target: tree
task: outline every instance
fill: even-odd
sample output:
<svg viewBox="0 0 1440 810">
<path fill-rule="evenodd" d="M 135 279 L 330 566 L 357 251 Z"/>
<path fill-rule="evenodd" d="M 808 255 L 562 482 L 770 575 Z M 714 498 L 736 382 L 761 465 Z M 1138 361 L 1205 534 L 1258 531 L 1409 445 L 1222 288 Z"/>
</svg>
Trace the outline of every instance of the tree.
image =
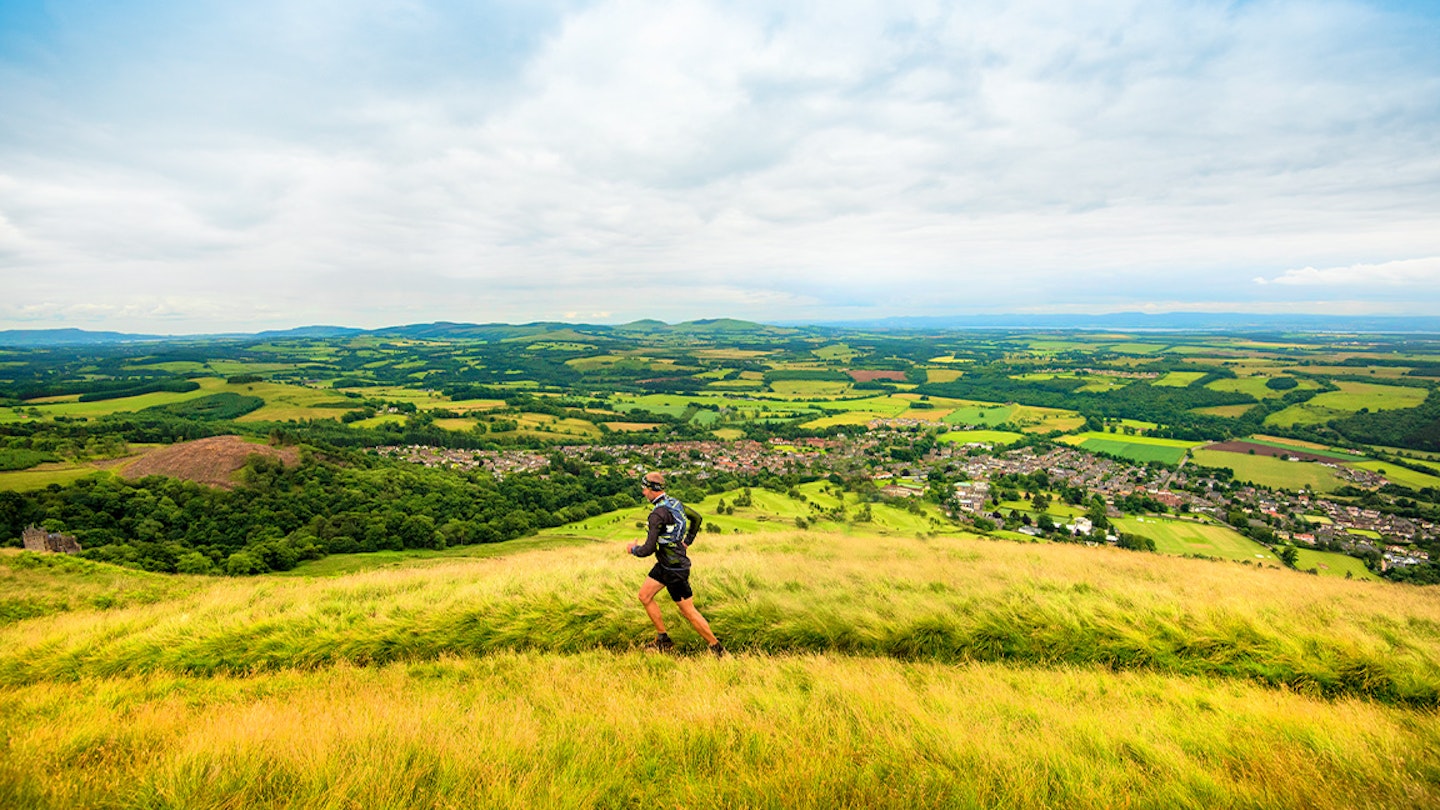
<svg viewBox="0 0 1440 810">
<path fill-rule="evenodd" d="M 1032 507 L 1034 511 L 1041 513 L 1046 512 L 1050 505 L 1050 497 L 1045 493 L 1037 490 L 1032 499 Z"/>
<path fill-rule="evenodd" d="M 1278 550 L 1278 557 L 1284 565 L 1292 569 L 1296 568 L 1298 559 L 1298 551 L 1292 546 L 1284 546 Z"/>
</svg>

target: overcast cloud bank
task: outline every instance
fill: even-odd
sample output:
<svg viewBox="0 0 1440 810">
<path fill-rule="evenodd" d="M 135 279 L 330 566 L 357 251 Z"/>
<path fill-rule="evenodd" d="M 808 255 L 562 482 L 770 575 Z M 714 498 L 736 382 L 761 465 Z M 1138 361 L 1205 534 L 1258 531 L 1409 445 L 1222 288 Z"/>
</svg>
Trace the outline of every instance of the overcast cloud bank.
<svg viewBox="0 0 1440 810">
<path fill-rule="evenodd" d="M 1424 5 L 1341 2 L 817 3 L 594 2 L 469 4 L 436 2 L 262 3 L 10 3 L 0 14 L 0 326 L 207 332 L 324 322 L 368 327 L 443 319 L 465 321 L 685 319 L 725 315 L 765 321 L 1000 312 L 1206 311 L 1427 314 L 1440 307 L 1440 17 Z"/>
</svg>

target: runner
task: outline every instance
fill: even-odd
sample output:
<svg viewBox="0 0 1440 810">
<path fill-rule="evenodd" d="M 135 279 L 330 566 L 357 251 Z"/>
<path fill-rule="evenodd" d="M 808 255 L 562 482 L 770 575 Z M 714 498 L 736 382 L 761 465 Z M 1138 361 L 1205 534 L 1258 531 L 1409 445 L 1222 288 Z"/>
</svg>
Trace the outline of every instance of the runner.
<svg viewBox="0 0 1440 810">
<path fill-rule="evenodd" d="M 665 483 L 662 473 L 650 472 L 641 479 L 642 493 L 654 507 L 649 516 L 647 538 L 643 544 L 626 544 L 627 552 L 637 557 L 656 556 L 657 560 L 639 591 L 639 600 L 656 629 L 657 637 L 650 647 L 662 651 L 673 650 L 674 644 L 667 634 L 660 608 L 654 598 L 662 588 L 667 590 L 680 611 L 690 624 L 708 643 L 711 651 L 718 657 L 725 655 L 726 651 L 706 620 L 695 607 L 689 579 L 691 564 L 686 551 L 697 535 L 702 519 L 699 514 L 665 493 Z"/>
</svg>

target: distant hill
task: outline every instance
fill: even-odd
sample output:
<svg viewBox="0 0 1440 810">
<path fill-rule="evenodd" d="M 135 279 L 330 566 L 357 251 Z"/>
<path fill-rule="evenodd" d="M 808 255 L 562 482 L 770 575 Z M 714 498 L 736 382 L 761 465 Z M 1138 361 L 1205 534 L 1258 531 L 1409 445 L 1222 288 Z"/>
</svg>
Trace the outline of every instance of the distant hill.
<svg viewBox="0 0 1440 810">
<path fill-rule="evenodd" d="M 1002 328 L 1007 329 L 1043 328 L 1050 329 L 1101 329 L 1163 331 L 1172 330 L 1343 332 L 1367 332 L 1440 333 L 1440 316 L 1364 316 L 1170 312 L 1166 313 L 1119 312 L 1103 314 L 990 314 L 920 317 L 893 317 L 836 321 L 784 322 L 789 324 L 839 328 L 918 330 Z"/>
<path fill-rule="evenodd" d="M 164 341 L 170 337 L 158 335 L 124 333 L 108 331 L 90 331 L 74 328 L 56 329 L 26 330 L 8 330 L 0 331 L 0 346 L 33 347 L 75 345 L 88 345 L 112 343 Z"/>
<path fill-rule="evenodd" d="M 1235 313 L 1161 313 L 1124 312 L 1097 315 L 1011 314 L 899 317 L 837 321 L 797 321 L 762 323 L 730 318 L 701 319 L 673 324 L 649 318 L 618 325 L 535 322 L 522 324 L 438 322 L 385 327 L 369 330 L 337 326 L 315 325 L 250 333 L 221 333 L 197 335 L 161 335 L 82 330 L 74 328 L 0 331 L 0 346 L 31 347 L 219 339 L 248 340 L 327 338 L 368 335 L 401 339 L 515 341 L 527 339 L 567 341 L 618 339 L 639 335 L 726 336 L 762 335 L 771 337 L 805 331 L 864 329 L 923 331 L 962 329 L 1110 329 L 1132 331 L 1344 332 L 1373 333 L 1440 333 L 1440 316 L 1360 316 L 1239 314 Z"/>
<path fill-rule="evenodd" d="M 316 325 L 284 330 L 270 330 L 253 333 L 221 333 L 197 335 L 164 335 L 125 333 L 109 331 L 91 331 L 73 328 L 30 330 L 0 330 L 0 346 L 31 347 L 125 343 L 217 339 L 274 339 L 297 338 L 327 338 L 361 334 L 366 330 L 335 326 L 320 326 Z"/>
</svg>

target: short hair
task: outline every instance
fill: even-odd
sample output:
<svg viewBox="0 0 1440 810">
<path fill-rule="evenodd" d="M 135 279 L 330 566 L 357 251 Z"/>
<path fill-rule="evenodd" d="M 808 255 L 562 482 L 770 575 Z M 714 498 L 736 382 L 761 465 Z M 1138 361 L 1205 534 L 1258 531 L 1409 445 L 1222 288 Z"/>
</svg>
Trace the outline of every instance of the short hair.
<svg viewBox="0 0 1440 810">
<path fill-rule="evenodd" d="M 648 472 L 642 478 L 642 482 L 645 486 L 653 491 L 659 491 L 663 492 L 665 489 L 665 483 L 663 474 L 659 472 Z"/>
</svg>

